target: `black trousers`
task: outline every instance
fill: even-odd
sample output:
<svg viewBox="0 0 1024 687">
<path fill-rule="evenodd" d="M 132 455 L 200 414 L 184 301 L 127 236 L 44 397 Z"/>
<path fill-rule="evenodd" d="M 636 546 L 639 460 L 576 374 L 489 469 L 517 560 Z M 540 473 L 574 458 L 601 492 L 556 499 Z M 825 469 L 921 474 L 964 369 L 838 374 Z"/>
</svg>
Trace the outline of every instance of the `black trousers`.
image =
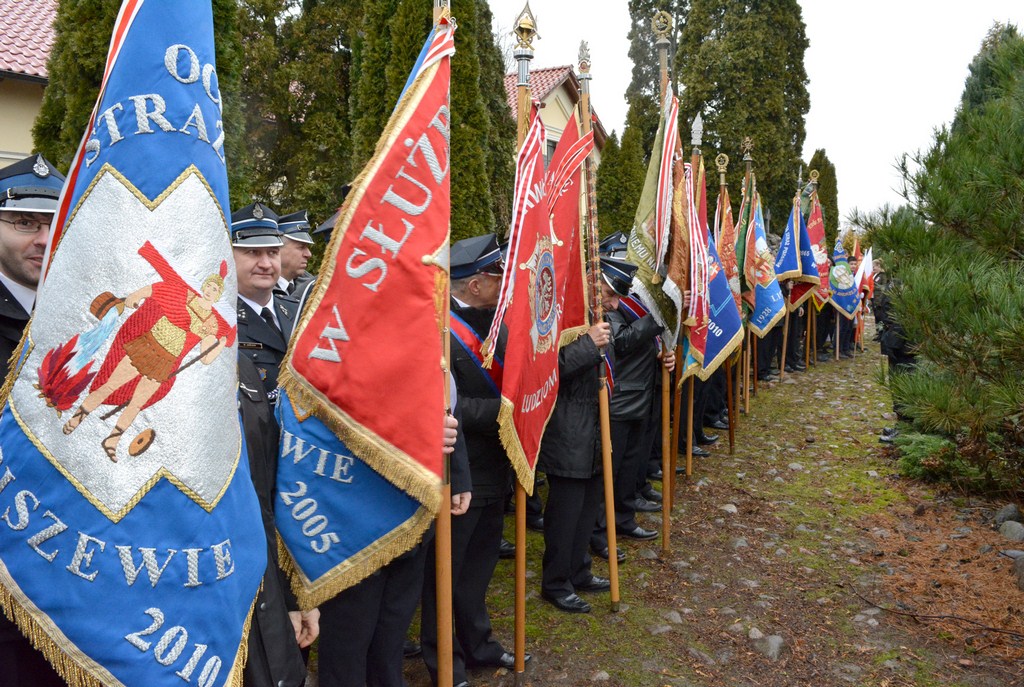
<svg viewBox="0 0 1024 687">
<path fill-rule="evenodd" d="M 832 305 L 827 304 L 817 315 L 817 337 L 818 351 L 820 352 L 824 350 L 826 339 L 835 339 L 835 318 L 837 315 L 835 309 Z"/>
<path fill-rule="evenodd" d="M 853 353 L 854 349 L 855 329 L 855 324 L 853 320 L 849 319 L 844 316 L 840 316 L 840 353 Z"/>
<path fill-rule="evenodd" d="M 703 419 L 704 426 L 708 426 L 717 421 L 727 412 L 727 391 L 725 367 L 727 363 L 723 363 L 712 375 L 707 381 L 707 399 Z"/>
<path fill-rule="evenodd" d="M 803 341 L 806 336 L 806 329 L 805 320 L 806 314 L 800 317 L 795 310 L 790 315 L 790 325 L 787 343 L 786 361 L 788 365 L 796 366 L 804 363 L 804 358 L 802 354 L 804 350 Z M 805 303 L 805 312 L 809 303 Z"/>
<path fill-rule="evenodd" d="M 591 577 L 591 559 L 588 548 L 601 502 L 601 474 L 583 479 L 569 478 L 548 474 L 549 491 L 544 517 L 544 531 L 545 549 L 543 557 L 542 590 L 548 596 L 562 597 L 575 592 L 575 585 L 587 582 Z"/>
<path fill-rule="evenodd" d="M 703 436 L 703 422 L 709 395 L 709 383 L 692 376 L 694 386 L 693 403 L 693 408 L 691 409 L 688 402 L 689 394 L 688 386 L 690 382 L 689 378 L 685 381 L 682 390 L 682 401 L 679 421 L 681 422 L 678 438 L 677 452 L 685 453 L 687 444 L 686 425 L 688 416 L 692 411 L 693 417 L 693 433 L 695 441 L 699 437 Z"/>
<path fill-rule="evenodd" d="M 320 606 L 319 683 L 322 687 L 403 687 L 403 646 L 410 623 L 420 601 L 427 550 L 433 548 L 432 529 L 421 543 L 359 583 Z"/>
<path fill-rule="evenodd" d="M 644 482 L 637 483 L 642 474 L 645 483 L 647 467 L 646 460 L 650 453 L 649 434 L 647 430 L 649 422 L 646 418 L 636 420 L 612 420 L 610 424 L 610 434 L 612 457 L 615 522 L 616 528 L 631 530 L 638 526 L 636 520 L 635 499 Z M 601 485 L 601 504 L 598 509 L 596 524 L 591 542 L 595 548 L 607 547 L 606 520 L 604 505 L 603 479 Z"/>
<path fill-rule="evenodd" d="M 504 511 L 503 500 L 495 498 L 477 508 L 475 502 L 466 513 L 452 518 L 452 552 L 453 624 L 455 639 L 453 643 L 453 684 L 467 680 L 466 667 L 481 664 L 496 665 L 505 650 L 493 636 L 490 618 L 486 603 L 486 594 L 498 560 L 498 548 L 502 534 Z M 422 600 L 421 641 L 424 662 L 435 684 L 437 675 L 436 583 L 435 549 L 432 545 L 427 553 Z"/>
</svg>

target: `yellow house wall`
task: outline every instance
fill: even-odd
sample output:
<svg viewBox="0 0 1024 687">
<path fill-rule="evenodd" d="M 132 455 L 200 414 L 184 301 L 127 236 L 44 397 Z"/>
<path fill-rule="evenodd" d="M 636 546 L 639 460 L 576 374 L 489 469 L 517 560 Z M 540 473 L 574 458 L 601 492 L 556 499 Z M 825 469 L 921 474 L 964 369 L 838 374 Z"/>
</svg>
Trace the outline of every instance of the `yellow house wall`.
<svg viewBox="0 0 1024 687">
<path fill-rule="evenodd" d="M 31 129 L 41 106 L 44 85 L 8 79 L 0 79 L 0 167 L 8 165 L 29 155 L 33 150 Z"/>
</svg>

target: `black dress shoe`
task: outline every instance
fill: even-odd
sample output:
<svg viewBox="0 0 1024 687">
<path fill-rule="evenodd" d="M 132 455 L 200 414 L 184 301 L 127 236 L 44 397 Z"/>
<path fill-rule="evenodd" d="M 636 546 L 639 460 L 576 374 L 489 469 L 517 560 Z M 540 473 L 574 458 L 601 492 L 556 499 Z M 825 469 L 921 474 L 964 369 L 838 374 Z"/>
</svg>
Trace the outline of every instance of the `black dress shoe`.
<svg viewBox="0 0 1024 687">
<path fill-rule="evenodd" d="M 616 528 L 619 535 L 627 538 L 639 540 L 649 540 L 657 537 L 659 533 L 655 530 L 648 530 L 638 525 L 634 528 L 629 530 Z"/>
<path fill-rule="evenodd" d="M 589 613 L 591 610 L 591 605 L 574 593 L 558 597 L 542 592 L 541 597 L 560 610 L 571 613 Z"/>
<path fill-rule="evenodd" d="M 692 450 L 692 455 L 695 457 L 708 457 L 712 454 L 710 452 L 700 446 L 694 446 Z"/>
<path fill-rule="evenodd" d="M 727 420 L 720 419 L 709 425 L 707 425 L 713 429 L 722 430 L 729 430 L 729 425 Z"/>
<path fill-rule="evenodd" d="M 715 434 L 703 434 L 695 437 L 695 443 L 699 445 L 709 445 L 713 444 L 719 440 L 719 435 Z"/>
<path fill-rule="evenodd" d="M 659 503 L 649 500 L 642 496 L 635 498 L 633 504 L 635 511 L 640 512 L 660 512 L 662 509 Z"/>
<path fill-rule="evenodd" d="M 785 372 L 789 373 L 793 373 L 797 370 L 792 365 L 787 363 L 787 364 L 784 369 L 785 369 Z"/>
<path fill-rule="evenodd" d="M 526 527 L 531 530 L 542 532 L 544 531 L 544 518 L 540 514 L 535 516 L 527 516 L 526 521 Z"/>
<path fill-rule="evenodd" d="M 592 545 L 591 550 L 592 554 L 597 557 L 607 561 L 609 558 L 609 550 L 607 546 L 601 548 L 593 547 Z M 616 549 L 617 553 L 617 562 L 621 564 L 625 562 L 626 558 L 626 554 L 622 550 L 617 547 Z"/>
<path fill-rule="evenodd" d="M 420 655 L 422 651 L 421 645 L 414 641 L 408 639 L 404 641 L 403 648 L 403 658 L 413 658 Z"/>
<path fill-rule="evenodd" d="M 659 481 L 663 479 L 663 473 L 661 469 L 654 471 L 649 471 L 647 475 L 648 479 Z"/>
<path fill-rule="evenodd" d="M 610 579 L 597 576 L 592 576 L 588 581 L 582 584 L 575 584 L 574 586 L 577 591 L 590 592 L 601 592 L 610 591 Z"/>
<path fill-rule="evenodd" d="M 454 687 L 470 687 L 470 683 L 469 682 L 464 680 L 454 685 Z"/>
<path fill-rule="evenodd" d="M 659 503 L 663 500 L 662 494 L 655 489 L 653 487 L 650 483 L 646 483 L 640 492 L 640 495 L 647 500 L 655 503 Z"/>
<path fill-rule="evenodd" d="M 512 653 L 504 652 L 497 660 L 493 667 L 502 667 L 511 670 L 515 668 L 515 657 Z M 524 657 L 524 665 L 532 660 L 532 654 L 527 653 Z"/>
<path fill-rule="evenodd" d="M 514 544 L 503 538 L 502 538 L 498 548 L 499 555 L 499 559 L 515 559 L 516 548 Z"/>
</svg>

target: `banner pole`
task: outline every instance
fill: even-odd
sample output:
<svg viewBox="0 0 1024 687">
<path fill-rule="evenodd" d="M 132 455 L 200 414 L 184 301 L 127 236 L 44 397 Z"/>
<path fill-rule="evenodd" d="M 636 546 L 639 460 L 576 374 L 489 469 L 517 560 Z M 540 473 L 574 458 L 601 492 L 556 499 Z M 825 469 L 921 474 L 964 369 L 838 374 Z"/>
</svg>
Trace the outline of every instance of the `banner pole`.
<svg viewBox="0 0 1024 687">
<path fill-rule="evenodd" d="M 752 395 L 756 396 L 758 391 L 759 363 L 759 357 L 758 353 L 759 343 L 759 338 L 753 331 L 751 332 L 752 342 L 751 362 L 752 376 Z"/>
<path fill-rule="evenodd" d="M 678 453 L 679 439 L 681 434 L 682 392 L 683 379 L 682 372 L 683 347 L 679 344 L 676 348 L 676 356 L 677 366 L 675 376 L 675 381 L 672 388 L 673 399 L 672 418 L 672 434 L 668 450 L 663 446 L 662 456 L 663 486 L 663 505 L 667 502 L 667 506 L 663 507 L 663 551 L 668 554 L 668 535 L 664 534 L 664 530 L 670 527 L 670 514 L 674 504 L 673 494 L 675 461 L 671 458 Z"/>
<path fill-rule="evenodd" d="M 811 336 L 811 324 L 814 307 L 813 306 L 813 295 L 806 303 L 807 313 L 805 319 L 805 367 L 809 370 L 811 357 L 810 353 L 812 345 Z"/>
<path fill-rule="evenodd" d="M 451 687 L 453 683 L 453 613 L 451 511 L 452 490 L 451 485 L 451 454 L 443 456 L 443 474 L 441 498 L 435 525 L 435 589 L 437 636 L 437 683 L 439 687 Z M 448 413 L 452 412 L 451 383 L 450 297 L 443 298 L 443 320 L 442 341 L 444 354 L 443 365 L 445 405 Z M 449 0 L 434 0 L 433 15 L 435 31 L 443 15 L 449 12 Z M 446 285 L 450 285 L 450 257 L 444 260 L 446 272 Z M 450 252 L 450 238 L 445 252 Z"/>
<path fill-rule="evenodd" d="M 617 547 L 617 533 L 615 528 L 614 481 L 610 432 L 610 401 L 605 366 L 601 364 L 599 375 L 599 409 L 605 512 L 610 588 L 610 607 L 612 612 L 618 612 L 620 605 Z M 598 248 L 599 240 L 596 193 L 593 164 L 593 151 L 585 161 L 588 206 L 587 219 L 587 245 L 589 264 L 589 287 L 590 304 L 595 323 L 603 320 L 604 313 L 601 295 L 601 272 Z M 580 115 L 584 135 L 591 132 L 593 126 L 590 99 L 591 64 L 589 50 L 586 42 L 581 42 L 579 53 Z"/>
<path fill-rule="evenodd" d="M 671 444 L 673 435 L 670 425 L 673 402 L 672 396 L 674 390 L 678 397 L 678 390 L 673 389 L 671 375 L 663 365 L 661 372 L 662 380 L 661 432 L 663 463 L 662 534 L 662 552 L 664 557 L 670 553 L 671 523 L 670 515 L 673 506 L 675 482 L 675 460 L 671 460 L 675 455 L 676 447 Z M 656 39 L 655 44 L 658 53 L 660 81 L 660 100 L 663 104 L 669 83 L 668 64 L 669 35 L 673 27 L 673 19 L 666 11 L 655 12 L 652 22 L 652 28 Z M 685 363 L 677 357 L 677 370 Z M 680 322 L 684 319 L 682 311 L 679 315 Z M 681 346 L 677 346 L 677 353 L 681 353 Z M 670 470 L 664 470 L 667 463 Z M 676 421 L 677 425 L 679 421 L 678 415 Z"/>
<path fill-rule="evenodd" d="M 835 360 L 839 362 L 840 356 L 840 344 L 839 340 L 840 332 L 840 315 L 837 311 L 835 319 L 836 321 L 835 327 L 834 344 L 834 350 Z"/>
<path fill-rule="evenodd" d="M 521 482 L 515 479 L 515 549 L 514 652 L 514 684 L 518 687 L 525 685 L 526 626 L 526 547 L 527 543 L 526 512 L 527 493 Z M 521 148 L 527 135 L 531 102 L 530 76 L 530 61 L 535 57 L 532 42 L 536 35 L 536 21 L 527 4 L 517 18 L 513 32 L 518 39 L 513 54 L 517 64 L 517 150 Z M 507 231 L 511 232 L 511 224 Z"/>
<path fill-rule="evenodd" d="M 729 427 L 729 451 L 730 455 L 734 455 L 735 441 L 735 434 L 736 420 L 734 390 L 733 369 L 734 364 L 731 360 L 727 360 L 725 365 L 727 389 L 727 403 Z"/>
<path fill-rule="evenodd" d="M 787 306 L 787 308 L 784 319 L 783 328 L 784 326 L 782 347 L 780 359 L 780 383 L 783 379 L 784 381 L 786 361 L 788 341 L 790 317 L 790 312 Z"/>
<path fill-rule="evenodd" d="M 687 430 L 686 475 L 688 479 L 692 476 L 693 466 L 693 454 L 694 434 L 693 430 L 694 424 L 694 391 L 695 383 L 694 376 L 691 376 L 689 381 L 688 390 L 689 411 L 687 421 Z"/>
</svg>

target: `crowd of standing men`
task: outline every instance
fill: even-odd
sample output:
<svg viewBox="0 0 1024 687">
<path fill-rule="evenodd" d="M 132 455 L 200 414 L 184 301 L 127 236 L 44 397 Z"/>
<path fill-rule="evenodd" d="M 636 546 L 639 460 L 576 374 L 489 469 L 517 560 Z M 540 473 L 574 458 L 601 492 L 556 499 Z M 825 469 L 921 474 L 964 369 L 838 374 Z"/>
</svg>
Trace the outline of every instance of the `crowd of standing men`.
<svg viewBox="0 0 1024 687">
<path fill-rule="evenodd" d="M 434 559 L 431 531 L 413 549 L 317 609 L 301 612 L 278 565 L 273 505 L 280 432 L 274 417 L 278 371 L 314 276 L 306 270 L 317 231 L 329 234 L 331 222 L 314 231 L 305 210 L 281 216 L 259 201 L 231 214 L 231 235 L 238 286 L 239 403 L 253 482 L 259 497 L 267 538 L 268 566 L 252 622 L 244 680 L 246 685 L 301 685 L 305 679 L 308 649 L 318 637 L 319 683 L 325 687 L 402 687 L 403 656 L 419 653 L 435 683 L 438 669 Z M 587 613 L 592 607 L 583 595 L 609 591 L 610 581 L 591 572 L 592 556 L 609 558 L 607 528 L 614 525 L 617 537 L 647 540 L 659 534 L 640 525 L 635 514 L 660 510 L 662 497 L 652 483 L 666 478 L 661 471 L 661 369 L 674 369 L 675 355 L 659 346 L 661 327 L 630 290 L 634 268 L 625 258 L 625 238 L 619 233 L 601 245 L 601 302 L 607 316 L 559 352 L 560 384 L 557 401 L 541 445 L 538 468 L 547 481 L 546 505 L 535 492 L 529 505 L 531 527 L 544 531 L 541 597 L 563 612 Z M 451 247 L 451 347 L 455 421 L 446 421 L 446 450 L 452 451 L 452 560 L 454 619 L 454 685 L 469 686 L 469 667 L 514 667 L 514 657 L 492 632 L 486 594 L 500 557 L 507 557 L 510 545 L 501 537 L 515 477 L 499 436 L 500 389 L 490 371 L 482 367 L 479 352 L 494 317 L 504 266 L 502 249 L 493 235 L 462 240 Z M 53 215 L 64 179 L 46 159 L 34 155 L 0 171 L 0 361 L 4 375 L 32 311 Z M 0 686 L 63 685 L 63 681 L 9 620 L 0 613 Z M 724 373 L 696 383 L 692 412 L 694 455 L 703 456 L 718 437 L 704 429 L 729 429 Z M 605 522 L 598 403 L 603 367 L 613 382 L 610 407 L 615 521 Z M 771 380 L 781 364 L 781 326 L 762 340 L 758 370 L 762 380 Z M 803 371 L 801 312 L 790 318 L 786 371 Z M 419 648 L 406 637 L 417 607 L 423 608 Z M 852 327 L 843 327 L 836 344 L 844 355 L 853 350 Z M 819 317 L 822 347 L 833 332 L 826 317 Z M 503 359 L 507 331 L 501 330 L 495 359 Z M 678 450 L 686 451 L 687 436 L 680 436 Z"/>
</svg>

